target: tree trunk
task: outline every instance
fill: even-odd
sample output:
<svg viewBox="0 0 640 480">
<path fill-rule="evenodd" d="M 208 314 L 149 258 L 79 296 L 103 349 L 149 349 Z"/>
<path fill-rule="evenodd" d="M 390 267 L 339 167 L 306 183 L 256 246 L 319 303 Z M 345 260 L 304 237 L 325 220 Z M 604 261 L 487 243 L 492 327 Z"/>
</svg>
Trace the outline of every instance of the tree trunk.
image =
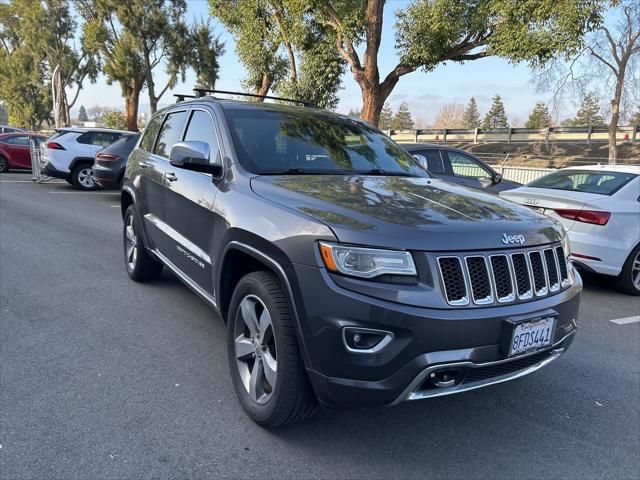
<svg viewBox="0 0 640 480">
<path fill-rule="evenodd" d="M 362 88 L 363 109 L 361 116 L 362 119 L 376 126 L 379 124 L 381 112 L 386 98 L 382 98 L 381 91 L 379 85 L 375 85 L 369 88 Z"/>
<path fill-rule="evenodd" d="M 617 145 L 617 130 L 620 114 L 620 104 L 624 83 L 624 78 L 626 67 L 626 61 L 617 76 L 614 97 L 611 101 L 611 118 L 608 131 L 609 135 L 609 164 L 616 164 L 618 156 Z"/>
<path fill-rule="evenodd" d="M 134 132 L 138 132 L 137 119 L 138 114 L 139 96 L 143 83 L 136 80 L 131 80 L 131 88 L 129 93 L 125 99 L 125 117 L 127 130 Z"/>
<path fill-rule="evenodd" d="M 259 88 L 256 93 L 258 95 L 263 95 L 261 96 L 267 95 L 270 89 L 273 82 L 270 74 L 266 73 L 263 73 L 262 82 Z M 256 98 L 257 101 L 262 102 L 265 100 L 262 98 Z"/>
</svg>

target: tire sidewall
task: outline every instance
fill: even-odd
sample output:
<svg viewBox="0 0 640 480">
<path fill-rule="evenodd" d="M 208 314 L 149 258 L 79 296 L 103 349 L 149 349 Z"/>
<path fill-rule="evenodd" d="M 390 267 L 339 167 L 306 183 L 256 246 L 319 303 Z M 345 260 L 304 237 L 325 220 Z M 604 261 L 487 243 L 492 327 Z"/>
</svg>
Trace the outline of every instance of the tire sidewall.
<svg viewBox="0 0 640 480">
<path fill-rule="evenodd" d="M 637 296 L 640 295 L 640 290 L 634 285 L 633 280 L 633 267 L 634 261 L 636 257 L 640 252 L 640 244 L 634 247 L 628 257 L 623 267 L 620 278 L 620 283 L 622 288 L 626 293 Z"/>
<path fill-rule="evenodd" d="M 123 225 L 123 229 L 122 233 L 123 239 L 123 256 L 127 272 L 131 277 L 135 277 L 139 268 L 141 258 L 140 253 L 143 246 L 141 240 L 140 228 L 137 218 L 133 204 L 126 209 Z M 126 231 L 127 221 L 129 217 L 133 217 L 133 222 L 136 238 L 136 246 L 138 250 L 135 266 L 133 269 L 130 269 L 129 263 L 127 260 L 127 244 L 128 240 L 126 236 Z"/>
<path fill-rule="evenodd" d="M 81 170 L 87 169 L 91 170 L 91 167 L 87 165 L 79 165 L 74 168 L 72 174 L 72 179 L 73 185 L 77 188 L 81 190 L 87 191 L 91 191 L 96 189 L 96 184 L 92 180 L 93 186 L 91 187 L 87 187 L 82 185 L 79 180 L 79 174 Z"/>
<path fill-rule="evenodd" d="M 267 422 L 276 412 L 282 391 L 282 384 L 286 367 L 286 356 L 283 351 L 282 320 L 280 311 L 266 287 L 252 277 L 246 277 L 240 281 L 233 294 L 230 305 L 227 324 L 227 345 L 228 361 L 234 387 L 241 404 L 253 419 L 258 422 Z M 247 294 L 252 294 L 258 297 L 264 304 L 270 314 L 275 338 L 278 376 L 277 376 L 275 389 L 271 397 L 265 404 L 259 405 L 252 400 L 242 383 L 236 362 L 235 351 L 235 328 L 240 302 Z"/>
<path fill-rule="evenodd" d="M 0 173 L 5 173 L 9 171 L 9 163 L 7 159 L 4 156 L 0 155 Z"/>
</svg>

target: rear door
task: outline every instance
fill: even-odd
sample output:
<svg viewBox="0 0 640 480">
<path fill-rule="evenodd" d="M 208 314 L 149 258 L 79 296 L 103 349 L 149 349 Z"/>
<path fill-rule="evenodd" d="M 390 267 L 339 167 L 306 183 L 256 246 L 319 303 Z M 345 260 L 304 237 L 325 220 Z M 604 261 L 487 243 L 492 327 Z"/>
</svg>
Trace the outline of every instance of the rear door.
<svg viewBox="0 0 640 480">
<path fill-rule="evenodd" d="M 169 164 L 165 173 L 166 191 L 164 206 L 169 230 L 171 234 L 169 239 L 170 245 L 167 255 L 172 262 L 208 293 L 213 294 L 212 274 L 211 245 L 214 234 L 215 215 L 213 210 L 217 189 L 215 181 L 210 174 L 186 170 L 174 167 Z M 219 134 L 214 112 L 205 106 L 192 108 L 188 113 L 187 126 L 182 137 L 183 141 L 201 141 L 209 144 L 210 160 L 221 159 Z"/>
<path fill-rule="evenodd" d="M 417 156 L 422 166 L 432 175 L 437 178 L 441 177 L 445 174 L 444 163 L 439 149 L 421 149 L 419 150 L 412 150 L 410 153 Z"/>
</svg>

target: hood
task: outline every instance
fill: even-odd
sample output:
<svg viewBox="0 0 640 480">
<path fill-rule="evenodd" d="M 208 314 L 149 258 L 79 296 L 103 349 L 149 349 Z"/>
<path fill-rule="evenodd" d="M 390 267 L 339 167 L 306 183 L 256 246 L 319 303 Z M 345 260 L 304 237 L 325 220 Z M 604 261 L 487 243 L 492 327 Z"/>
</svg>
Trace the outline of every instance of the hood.
<svg viewBox="0 0 640 480">
<path fill-rule="evenodd" d="M 251 185 L 254 192 L 266 199 L 314 218 L 330 227 L 340 242 L 400 249 L 443 251 L 510 248 L 544 244 L 561 240 L 562 228 L 557 222 L 528 208 L 503 200 L 496 196 L 435 179 L 404 177 L 317 175 L 293 175 L 289 176 L 260 176 L 252 178 Z M 524 238 L 524 243 L 502 243 L 510 237 Z"/>
</svg>

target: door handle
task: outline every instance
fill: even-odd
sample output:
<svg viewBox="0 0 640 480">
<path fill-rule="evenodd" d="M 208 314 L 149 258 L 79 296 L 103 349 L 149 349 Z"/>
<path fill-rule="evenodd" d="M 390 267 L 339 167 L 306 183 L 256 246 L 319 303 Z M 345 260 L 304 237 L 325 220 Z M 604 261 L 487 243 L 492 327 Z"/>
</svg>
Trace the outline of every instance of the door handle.
<svg viewBox="0 0 640 480">
<path fill-rule="evenodd" d="M 141 168 L 146 168 L 153 165 L 151 164 L 153 163 L 146 161 L 141 161 L 140 160 L 139 165 Z"/>
<path fill-rule="evenodd" d="M 168 172 L 164 174 L 164 175 L 167 180 L 171 182 L 175 181 L 178 179 L 176 175 L 175 174 L 171 172 Z"/>
</svg>

